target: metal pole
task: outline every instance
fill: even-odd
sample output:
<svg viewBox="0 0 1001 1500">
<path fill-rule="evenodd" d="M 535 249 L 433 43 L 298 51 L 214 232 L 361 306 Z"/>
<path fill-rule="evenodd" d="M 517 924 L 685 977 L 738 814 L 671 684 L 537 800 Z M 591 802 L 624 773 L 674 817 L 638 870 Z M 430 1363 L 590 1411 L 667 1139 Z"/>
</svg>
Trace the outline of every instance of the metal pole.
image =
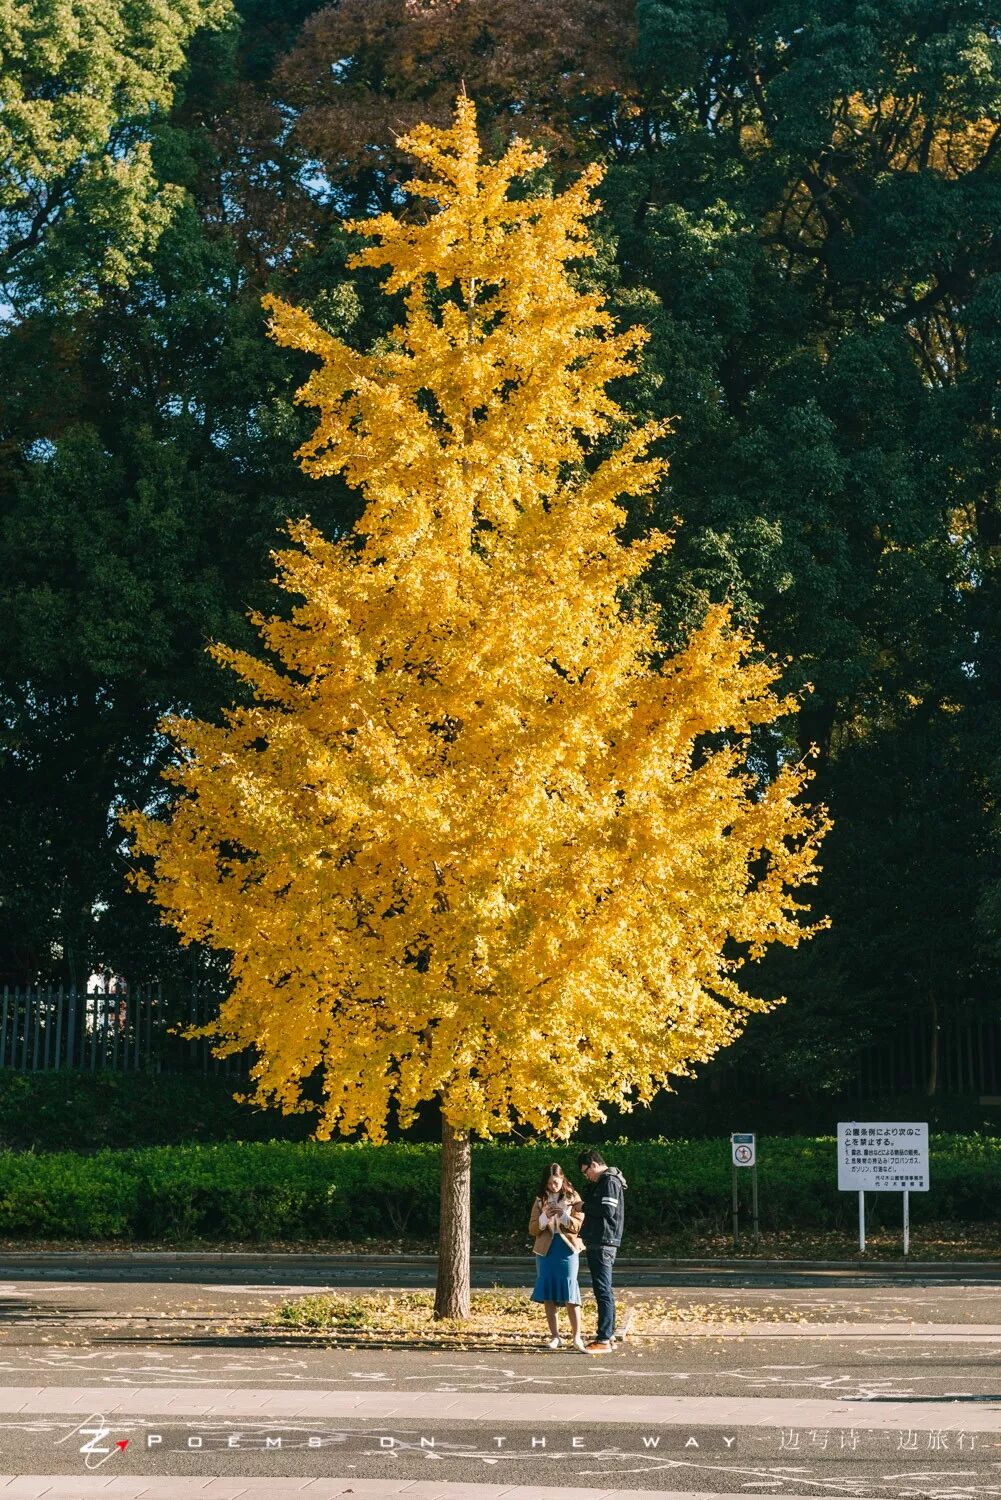
<svg viewBox="0 0 1001 1500">
<path fill-rule="evenodd" d="M 90 1069 L 93 1073 L 96 1069 L 97 1041 L 98 1031 L 98 994 L 96 990 L 92 998 L 93 1008 L 93 1025 L 91 1041 Z M 85 1005 L 89 1011 L 91 1001 L 85 1000 Z"/>
<path fill-rule="evenodd" d="M 49 1068 L 53 1014 L 53 993 L 50 985 L 47 996 L 46 1006 L 42 1068 L 46 1072 Z"/>
<path fill-rule="evenodd" d="M 864 1253 L 865 1249 L 865 1217 L 864 1190 L 859 1190 L 859 1245 L 860 1253 Z"/>
<path fill-rule="evenodd" d="M 759 1223 L 757 1167 L 755 1162 L 751 1169 L 752 1177 L 752 1204 L 753 1232 L 755 1247 L 758 1247 L 760 1240 Z"/>
<path fill-rule="evenodd" d="M 37 1072 L 38 1066 L 42 994 L 40 987 L 36 987 L 33 1036 L 32 1059 L 31 1072 Z"/>
<path fill-rule="evenodd" d="M 69 1000 L 70 1004 L 67 1033 L 67 1068 L 72 1069 L 74 1065 L 74 1054 L 76 1034 L 77 996 L 76 985 L 71 985 L 69 993 Z M 82 1043 L 81 1045 L 81 1065 L 82 1063 Z"/>
<path fill-rule="evenodd" d="M 738 1243 L 738 1202 L 737 1169 L 735 1164 L 732 1164 L 732 1210 L 733 1240 L 734 1248 L 736 1248 Z"/>
<path fill-rule="evenodd" d="M 905 1257 L 909 1254 L 909 1190 L 905 1189 L 903 1192 L 903 1253 Z"/>
<path fill-rule="evenodd" d="M 24 1020 L 21 1051 L 21 1060 L 20 1071 L 24 1072 L 28 1070 L 28 1041 L 30 1025 L 31 1005 L 31 991 L 30 986 L 25 990 L 24 1009 Z"/>
<path fill-rule="evenodd" d="M 117 1071 L 118 1067 L 120 1022 L 121 1018 L 121 999 L 116 989 L 114 997 L 114 1013 L 112 1022 L 110 1003 L 108 1014 L 109 1024 L 112 1028 L 112 1047 L 111 1066 L 113 1070 Z"/>
</svg>

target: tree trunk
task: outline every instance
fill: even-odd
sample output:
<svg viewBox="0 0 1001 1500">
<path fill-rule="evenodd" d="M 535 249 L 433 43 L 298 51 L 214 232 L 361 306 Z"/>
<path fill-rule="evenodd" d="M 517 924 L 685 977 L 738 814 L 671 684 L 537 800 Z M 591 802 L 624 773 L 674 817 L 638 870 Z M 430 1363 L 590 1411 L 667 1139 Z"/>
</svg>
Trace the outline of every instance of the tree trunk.
<svg viewBox="0 0 1001 1500">
<path fill-rule="evenodd" d="M 928 1063 L 928 1074 L 925 1094 L 929 1097 L 933 1097 L 937 1094 L 939 1070 L 939 1045 L 940 1041 L 939 1026 L 939 1013 L 937 999 L 937 993 L 933 985 L 929 985 L 930 1015 L 930 1045 Z"/>
<path fill-rule="evenodd" d="M 454 1131 L 443 1115 L 438 1262 L 434 1315 L 436 1319 L 464 1319 L 470 1316 L 470 1205 L 471 1155 L 469 1131 Z"/>
</svg>

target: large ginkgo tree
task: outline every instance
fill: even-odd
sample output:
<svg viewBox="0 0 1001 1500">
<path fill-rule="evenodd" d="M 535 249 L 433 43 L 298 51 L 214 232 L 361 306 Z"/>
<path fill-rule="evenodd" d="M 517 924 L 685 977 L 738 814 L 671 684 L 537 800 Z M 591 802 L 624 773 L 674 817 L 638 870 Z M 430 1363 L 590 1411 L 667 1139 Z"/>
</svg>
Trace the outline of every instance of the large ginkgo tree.
<svg viewBox="0 0 1001 1500">
<path fill-rule="evenodd" d="M 749 1012 L 766 1005 L 742 988 L 740 969 L 776 942 L 794 945 L 816 929 L 798 895 L 814 879 L 827 814 L 802 800 L 809 768 L 789 762 L 765 785 L 747 767 L 751 731 L 796 709 L 776 687 L 780 669 L 716 606 L 680 653 L 666 656 L 636 584 L 666 537 L 624 542 L 622 499 L 653 491 L 666 467 L 651 451 L 663 428 L 632 428 L 607 388 L 633 369 L 643 330 L 616 331 L 598 297 L 578 290 L 568 268 L 593 252 L 586 232 L 597 168 L 555 197 L 531 189 L 542 155 L 516 139 L 496 163 L 480 156 L 473 103 L 462 96 L 449 129 L 415 128 L 403 143 L 420 164 L 407 211 L 354 223 L 369 242 L 352 264 L 387 268 L 385 295 L 402 294 L 403 318 L 388 340 L 362 354 L 322 329 L 307 310 L 268 298 L 274 337 L 319 359 L 297 398 L 320 409 L 317 428 L 298 456 L 313 476 L 339 474 L 363 496 L 364 512 L 351 534 L 329 539 L 300 519 L 276 562 L 291 605 L 281 618 L 255 617 L 263 653 L 210 648 L 252 691 L 252 701 L 223 709 L 218 724 L 174 716 L 163 722 L 178 751 L 168 815 L 129 814 L 138 879 L 181 935 L 229 954 L 233 987 L 212 1027 L 219 1052 L 256 1048 L 253 1100 L 291 1111 L 318 1108 L 318 1138 L 340 1131 L 383 1138 L 391 1106 L 404 1126 L 424 1101 L 438 1101 L 443 1123 L 438 1315 L 468 1311 L 470 1137 L 501 1135 L 519 1123 L 565 1139 L 579 1120 L 642 1102 L 739 1035 Z"/>
</svg>

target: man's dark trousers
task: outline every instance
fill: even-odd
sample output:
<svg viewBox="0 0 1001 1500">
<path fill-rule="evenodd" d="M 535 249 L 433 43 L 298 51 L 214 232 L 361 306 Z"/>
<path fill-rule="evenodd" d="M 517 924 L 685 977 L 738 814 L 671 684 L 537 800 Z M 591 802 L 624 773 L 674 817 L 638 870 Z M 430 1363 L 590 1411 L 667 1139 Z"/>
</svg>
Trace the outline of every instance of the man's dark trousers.
<svg viewBox="0 0 1001 1500">
<path fill-rule="evenodd" d="M 596 1341 L 607 1342 L 613 1337 L 615 1328 L 615 1305 L 612 1281 L 613 1266 L 617 1251 L 615 1246 L 595 1244 L 586 1246 L 586 1256 L 598 1309 L 598 1324 Z"/>
</svg>

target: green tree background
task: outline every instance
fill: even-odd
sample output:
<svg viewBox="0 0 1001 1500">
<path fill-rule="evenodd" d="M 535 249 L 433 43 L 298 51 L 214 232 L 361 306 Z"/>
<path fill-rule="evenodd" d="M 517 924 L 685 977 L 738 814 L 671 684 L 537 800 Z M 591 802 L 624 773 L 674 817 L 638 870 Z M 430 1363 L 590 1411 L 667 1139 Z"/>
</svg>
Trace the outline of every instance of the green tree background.
<svg viewBox="0 0 1001 1500">
<path fill-rule="evenodd" d="M 7 84 L 0 126 L 0 848 L 0 981 L 83 983 L 94 966 L 182 985 L 208 960 L 176 949 L 151 907 L 127 890 L 114 806 L 161 796 L 158 717 L 167 708 L 207 714 L 219 691 L 206 640 L 246 641 L 246 608 L 271 609 L 269 551 L 286 516 L 308 514 L 328 532 L 352 521 L 354 501 L 336 482 L 305 482 L 291 456 L 308 420 L 289 401 L 306 365 L 264 338 L 260 294 L 279 290 L 346 338 L 368 347 L 387 318 L 371 283 L 345 277 L 342 219 L 395 203 L 402 169 L 394 140 L 415 118 L 445 119 L 462 80 L 497 138 L 516 126 L 548 147 L 555 182 L 593 158 L 606 162 L 602 257 L 587 268 L 624 321 L 641 319 L 653 334 L 631 399 L 645 415 L 677 417 L 668 486 L 634 525 L 680 523 L 675 547 L 648 586 L 662 605 L 665 636 L 682 638 L 711 600 L 729 597 L 774 652 L 790 656 L 789 685 L 814 684 L 804 713 L 759 743 L 761 777 L 810 741 L 822 750 L 815 790 L 835 815 L 818 900 L 834 926 L 805 949 L 769 960 L 768 984 L 791 1003 L 752 1025 L 738 1050 L 781 1093 L 838 1090 L 861 1043 L 919 1019 L 995 1016 L 1001 913 L 997 796 L 1001 767 L 1001 26 L 982 0 L 740 5 L 722 0 L 582 0 L 574 7 L 501 0 L 343 0 L 336 6 L 251 0 L 76 0 L 0 6 L 0 47 Z"/>
</svg>

